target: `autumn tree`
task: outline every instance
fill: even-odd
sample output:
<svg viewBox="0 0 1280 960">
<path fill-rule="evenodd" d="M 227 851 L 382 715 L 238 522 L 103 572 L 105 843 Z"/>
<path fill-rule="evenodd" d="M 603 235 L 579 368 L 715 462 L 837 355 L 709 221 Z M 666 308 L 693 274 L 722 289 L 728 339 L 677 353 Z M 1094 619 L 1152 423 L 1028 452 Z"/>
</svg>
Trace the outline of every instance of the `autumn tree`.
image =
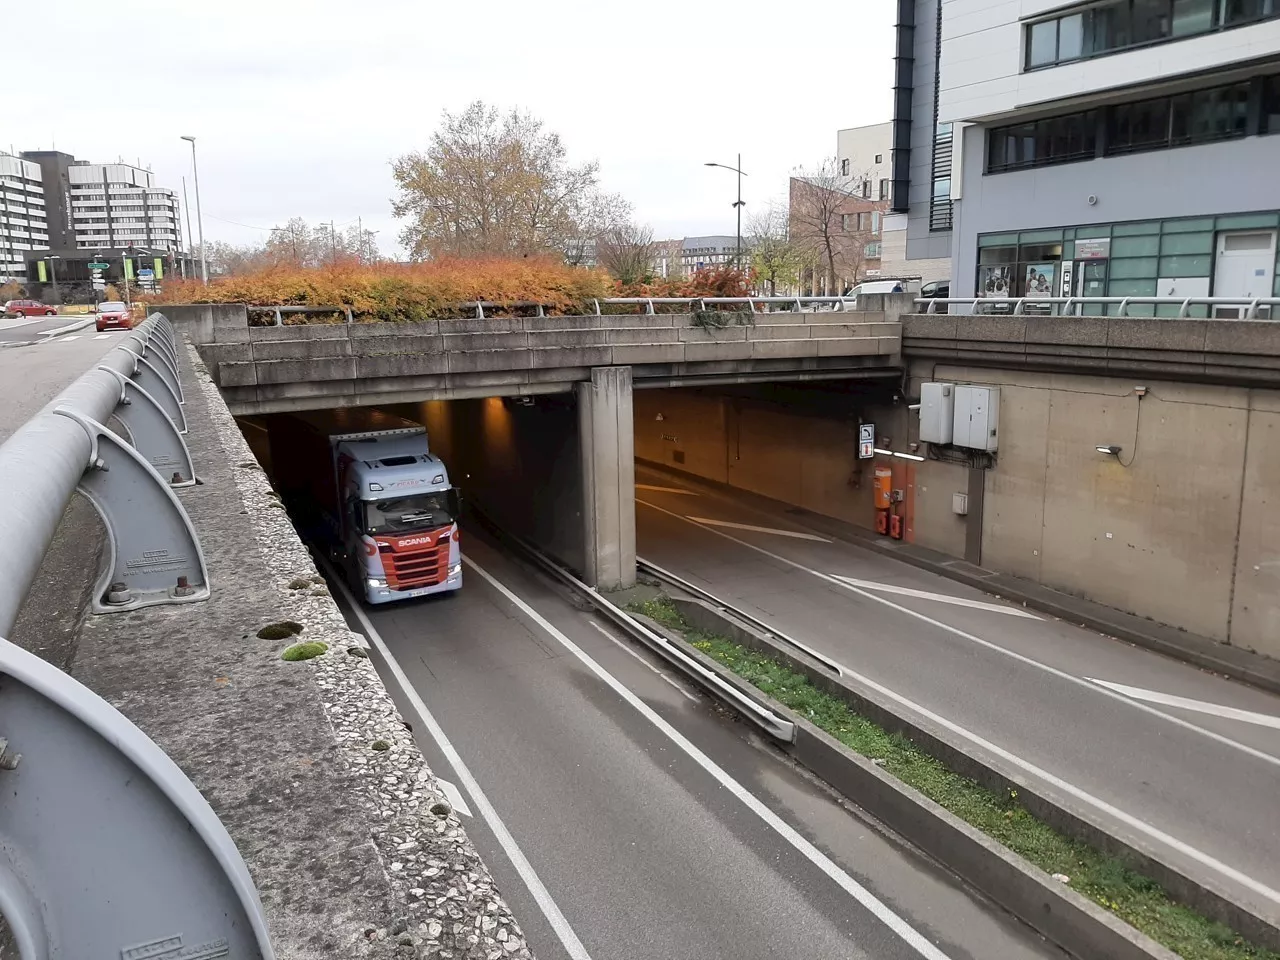
<svg viewBox="0 0 1280 960">
<path fill-rule="evenodd" d="M 610 228 L 597 240 L 596 249 L 597 262 L 622 284 L 641 283 L 652 275 L 655 247 L 652 228 L 631 223 L 627 223 Z"/>
<path fill-rule="evenodd" d="M 282 226 L 274 226 L 271 230 L 266 245 L 266 253 L 269 261 L 278 265 L 313 266 L 318 262 L 316 237 L 312 228 L 303 218 L 293 217 Z"/>
<path fill-rule="evenodd" d="M 451 255 L 565 253 L 590 234 L 590 218 L 599 205 L 597 162 L 571 166 L 561 139 L 530 114 L 514 110 L 504 114 L 478 100 L 461 113 L 444 112 L 441 126 L 435 131 L 425 152 L 408 153 L 393 161 L 392 172 L 399 194 L 393 202 L 393 213 L 408 222 L 400 238 L 414 261 Z"/>
<path fill-rule="evenodd" d="M 802 252 L 790 234 L 789 213 L 785 206 L 770 204 L 765 210 L 752 215 L 748 222 L 749 245 L 751 253 L 751 265 L 757 279 L 768 286 L 768 296 L 776 296 L 779 284 L 785 287 L 797 283 L 804 260 Z"/>
<path fill-rule="evenodd" d="M 827 158 L 813 171 L 796 173 L 791 179 L 789 218 L 792 238 L 802 250 L 820 263 L 825 279 L 825 289 L 830 294 L 838 293 L 838 280 L 844 277 L 857 278 L 862 268 L 865 246 L 870 237 L 869 222 L 874 203 L 862 196 L 861 186 L 866 176 L 844 174 L 836 158 Z"/>
</svg>

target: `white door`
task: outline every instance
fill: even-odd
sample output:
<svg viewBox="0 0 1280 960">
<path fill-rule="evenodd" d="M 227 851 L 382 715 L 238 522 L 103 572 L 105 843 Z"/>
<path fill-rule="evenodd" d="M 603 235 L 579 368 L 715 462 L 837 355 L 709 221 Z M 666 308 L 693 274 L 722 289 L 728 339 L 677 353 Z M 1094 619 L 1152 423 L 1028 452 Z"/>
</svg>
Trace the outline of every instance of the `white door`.
<svg viewBox="0 0 1280 960">
<path fill-rule="evenodd" d="M 1273 293 L 1274 272 L 1276 252 L 1276 231 L 1250 231 L 1245 232 L 1222 233 L 1218 237 L 1213 289 L 1213 295 L 1217 297 L 1271 297 Z M 1245 314 L 1244 306 L 1219 306 L 1214 309 L 1214 316 L 1241 317 Z M 1270 316 L 1270 310 L 1259 308 L 1258 316 Z"/>
</svg>

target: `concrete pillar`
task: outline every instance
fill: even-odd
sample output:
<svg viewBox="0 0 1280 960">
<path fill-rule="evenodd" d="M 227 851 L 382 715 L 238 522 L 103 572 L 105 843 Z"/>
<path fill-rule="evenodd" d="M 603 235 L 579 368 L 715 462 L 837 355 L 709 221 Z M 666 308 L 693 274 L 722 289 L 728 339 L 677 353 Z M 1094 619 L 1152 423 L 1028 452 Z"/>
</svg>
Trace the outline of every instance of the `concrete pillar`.
<svg viewBox="0 0 1280 960">
<path fill-rule="evenodd" d="M 634 449 L 632 387 L 632 371 L 630 367 L 593 368 L 591 381 L 575 384 L 578 404 L 582 467 L 585 573 L 588 583 L 602 590 L 614 590 L 634 586 L 636 545 L 634 489 Z"/>
</svg>

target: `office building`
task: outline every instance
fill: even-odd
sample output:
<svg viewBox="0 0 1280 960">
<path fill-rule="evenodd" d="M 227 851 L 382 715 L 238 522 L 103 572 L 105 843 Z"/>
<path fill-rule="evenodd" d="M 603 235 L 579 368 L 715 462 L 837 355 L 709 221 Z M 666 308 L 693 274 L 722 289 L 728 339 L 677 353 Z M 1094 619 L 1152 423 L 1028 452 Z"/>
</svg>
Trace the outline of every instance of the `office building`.
<svg viewBox="0 0 1280 960">
<path fill-rule="evenodd" d="M 1083 6 L 1033 0 L 899 0 L 891 181 L 892 209 L 907 218 L 907 257 L 951 257 L 953 296 L 1275 296 L 1277 233 L 1280 222 L 1280 62 L 1280 5 L 1273 0 L 1108 0 Z"/>
<path fill-rule="evenodd" d="M 0 152 L 0 283 L 22 278 L 26 273 L 25 260 L 28 250 L 48 248 L 49 243 L 42 174 L 40 165 Z"/>
</svg>

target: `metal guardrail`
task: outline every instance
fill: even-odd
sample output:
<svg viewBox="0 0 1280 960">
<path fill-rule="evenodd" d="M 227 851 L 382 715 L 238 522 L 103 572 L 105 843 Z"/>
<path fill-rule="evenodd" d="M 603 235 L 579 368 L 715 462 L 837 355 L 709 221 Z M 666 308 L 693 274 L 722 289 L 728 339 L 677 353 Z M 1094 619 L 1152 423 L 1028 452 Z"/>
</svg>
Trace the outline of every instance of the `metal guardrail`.
<svg viewBox="0 0 1280 960">
<path fill-rule="evenodd" d="M 351 307 L 343 305 L 329 306 L 294 306 L 260 305 L 248 304 L 247 309 L 251 311 L 274 311 L 274 326 L 283 326 L 283 314 L 324 314 L 341 313 L 345 315 L 345 322 L 349 324 L 353 322 L 353 316 Z"/>
<path fill-rule="evenodd" d="M 1241 317 L 1218 316 L 1217 319 L 1258 319 L 1259 308 L 1265 308 L 1269 314 L 1264 319 L 1269 319 L 1273 308 L 1280 306 L 1280 297 L 1244 298 L 1222 297 L 1155 297 L 1131 296 L 1127 297 L 1096 297 L 976 298 L 915 298 L 915 304 L 928 304 L 925 314 L 950 313 L 950 305 L 968 306 L 971 314 L 1027 315 L 1024 308 L 1029 305 L 1060 307 L 1053 315 L 1078 316 L 1089 316 L 1075 311 L 1087 305 L 1118 306 L 1118 311 L 1112 316 L 1129 316 L 1128 308 L 1132 305 L 1179 306 L 1178 319 L 1186 319 L 1191 306 L 1206 305 L 1212 317 L 1215 307 L 1243 307 L 1245 316 Z M 1034 315 L 1043 314 L 1037 310 Z"/>
<path fill-rule="evenodd" d="M 183 956 L 273 958 L 263 909 L 244 861 L 212 808 L 172 759 L 116 709 L 62 671 L 2 638 L 9 634 L 74 491 L 89 499 L 107 527 L 107 555 L 92 597 L 93 611 L 106 614 L 161 603 L 190 603 L 210 596 L 206 568 L 195 530 L 172 488 L 198 483 L 183 435 L 186 431 L 175 334 L 167 319 L 156 313 L 122 338 L 118 345 L 0 445 L 0 641 L 0 910 L 23 960 L 72 960 L 114 951 L 127 958 Z M 114 417 L 122 434 L 105 425 Z"/>
<path fill-rule="evenodd" d="M 600 305 L 644 305 L 646 315 L 655 315 L 654 305 L 682 305 L 691 307 L 696 304 L 699 310 L 707 310 L 709 305 L 747 305 L 750 312 L 755 313 L 757 304 L 765 306 L 764 312 L 773 312 L 766 308 L 786 305 L 786 312 L 803 312 L 805 304 L 823 306 L 835 311 L 844 311 L 856 308 L 857 297 L 818 296 L 760 297 L 714 297 L 618 297 L 593 300 L 596 316 L 602 315 Z"/>
</svg>

